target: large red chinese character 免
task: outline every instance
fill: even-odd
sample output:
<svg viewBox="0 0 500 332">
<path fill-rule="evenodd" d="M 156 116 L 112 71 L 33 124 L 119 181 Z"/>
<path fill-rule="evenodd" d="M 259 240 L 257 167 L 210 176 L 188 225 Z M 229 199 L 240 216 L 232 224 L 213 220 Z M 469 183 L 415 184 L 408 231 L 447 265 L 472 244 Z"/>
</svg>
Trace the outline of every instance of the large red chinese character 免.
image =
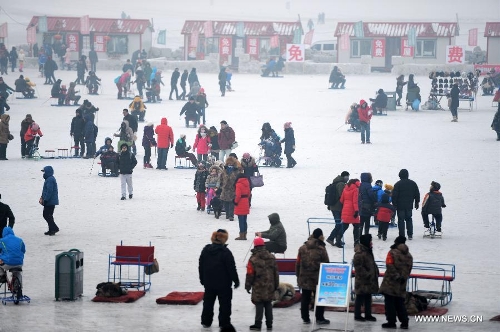
<svg viewBox="0 0 500 332">
<path fill-rule="evenodd" d="M 223 38 L 222 41 L 222 45 L 224 46 L 228 46 L 229 44 L 229 40 L 227 38 Z"/>
<path fill-rule="evenodd" d="M 455 62 L 462 63 L 463 51 L 462 47 L 459 47 L 455 46 L 450 48 L 449 47 L 448 60 L 449 63 L 454 62 Z"/>
<path fill-rule="evenodd" d="M 299 61 L 303 61 L 301 48 L 296 45 L 292 45 L 288 50 L 290 56 L 289 61 L 293 61 L 294 60 Z"/>
</svg>

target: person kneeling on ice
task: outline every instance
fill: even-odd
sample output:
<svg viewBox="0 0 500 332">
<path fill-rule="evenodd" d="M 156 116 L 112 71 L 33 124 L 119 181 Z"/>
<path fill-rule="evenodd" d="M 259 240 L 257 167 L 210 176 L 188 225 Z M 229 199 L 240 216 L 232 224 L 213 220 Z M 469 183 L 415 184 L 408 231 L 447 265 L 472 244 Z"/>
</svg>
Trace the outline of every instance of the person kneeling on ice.
<svg viewBox="0 0 500 332">
<path fill-rule="evenodd" d="M 118 161 L 119 155 L 114 150 L 113 146 L 111 144 L 106 151 L 106 152 L 102 153 L 100 159 L 101 160 L 102 176 L 106 176 L 106 171 L 108 168 L 111 172 L 110 176 L 118 177 Z"/>
<path fill-rule="evenodd" d="M 446 207 L 445 203 L 444 198 L 441 192 L 439 191 L 441 187 L 439 183 L 432 181 L 431 183 L 430 190 L 424 197 L 422 205 L 422 212 L 421 212 L 425 228 L 426 228 L 424 235 L 430 235 L 431 229 L 430 231 L 429 219 L 428 215 L 431 214 L 435 220 L 436 226 L 436 235 L 441 235 L 442 213 L 442 208 Z"/>
</svg>

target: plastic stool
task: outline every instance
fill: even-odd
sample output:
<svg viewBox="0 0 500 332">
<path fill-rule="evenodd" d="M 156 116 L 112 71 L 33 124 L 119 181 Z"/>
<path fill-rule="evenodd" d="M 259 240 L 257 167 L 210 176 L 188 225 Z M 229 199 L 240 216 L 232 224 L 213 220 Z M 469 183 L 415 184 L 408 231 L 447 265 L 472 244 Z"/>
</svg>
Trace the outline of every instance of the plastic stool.
<svg viewBox="0 0 500 332">
<path fill-rule="evenodd" d="M 58 157 L 61 158 L 68 158 L 69 156 L 69 152 L 67 148 L 62 148 L 58 149 Z"/>
<path fill-rule="evenodd" d="M 45 150 L 45 154 L 44 158 L 55 158 L 55 150 Z"/>
<path fill-rule="evenodd" d="M 74 149 L 76 154 L 76 149 L 80 149 L 80 147 L 78 146 L 72 146 L 70 150 L 71 155 L 74 156 L 73 151 Z"/>
<path fill-rule="evenodd" d="M 173 168 L 185 169 L 189 169 L 194 168 L 189 158 L 190 157 L 185 157 L 175 156 L 175 167 Z"/>
</svg>

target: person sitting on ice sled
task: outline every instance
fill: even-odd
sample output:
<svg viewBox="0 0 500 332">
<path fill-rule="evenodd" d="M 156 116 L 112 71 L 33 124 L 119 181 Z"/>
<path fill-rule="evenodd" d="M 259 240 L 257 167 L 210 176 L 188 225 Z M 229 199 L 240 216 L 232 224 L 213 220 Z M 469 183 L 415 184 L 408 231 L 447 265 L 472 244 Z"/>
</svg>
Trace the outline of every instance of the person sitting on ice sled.
<svg viewBox="0 0 500 332">
<path fill-rule="evenodd" d="M 360 131 L 359 116 L 357 110 L 360 106 L 356 103 L 353 103 L 350 107 L 345 119 L 345 124 L 350 124 L 350 131 Z"/>
<path fill-rule="evenodd" d="M 111 173 L 110 176 L 118 177 L 118 160 L 119 154 L 114 151 L 114 146 L 110 145 L 107 150 L 107 151 L 102 154 L 100 158 L 101 162 L 102 176 L 106 176 L 106 169 L 110 169 Z M 112 140 L 108 138 L 110 142 Z"/>
<path fill-rule="evenodd" d="M 329 78 L 329 83 L 331 83 L 332 84 L 330 88 L 331 89 L 344 89 L 346 81 L 345 76 L 342 72 L 341 69 L 336 66 L 334 66 Z M 340 88 L 339 86 L 340 83 Z"/>
<path fill-rule="evenodd" d="M 264 149 L 264 153 L 265 157 L 278 158 L 280 157 L 282 150 L 280 142 L 280 138 L 275 132 L 272 128 L 270 124 L 266 122 L 263 124 L 262 128 L 261 142 L 258 144 Z"/>
<path fill-rule="evenodd" d="M 262 73 L 261 77 L 269 77 L 269 74 L 273 73 L 272 74 L 273 77 L 276 77 L 275 72 L 276 61 L 274 57 L 273 57 L 269 59 L 265 66 L 263 66 Z"/>
<path fill-rule="evenodd" d="M 146 111 L 147 108 L 139 95 L 136 95 L 133 100 L 129 105 L 129 109 L 131 114 L 137 117 L 139 122 L 145 122 L 144 118 Z"/>
<path fill-rule="evenodd" d="M 444 198 L 441 192 L 439 191 L 441 187 L 439 183 L 432 181 L 431 183 L 430 190 L 424 197 L 422 205 L 422 212 L 421 212 L 425 228 L 426 228 L 424 235 L 430 235 L 430 228 L 428 215 L 431 213 L 434 218 L 436 225 L 436 235 L 441 235 L 442 213 L 442 208 L 446 207 L 445 203 Z"/>
</svg>

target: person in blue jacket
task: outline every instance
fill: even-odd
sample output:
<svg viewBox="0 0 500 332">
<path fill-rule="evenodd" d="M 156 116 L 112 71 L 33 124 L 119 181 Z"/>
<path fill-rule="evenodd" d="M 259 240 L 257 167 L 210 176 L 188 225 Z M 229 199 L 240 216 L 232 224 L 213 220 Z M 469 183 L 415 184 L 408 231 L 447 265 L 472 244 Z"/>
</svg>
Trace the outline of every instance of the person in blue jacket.
<svg viewBox="0 0 500 332">
<path fill-rule="evenodd" d="M 52 236 L 59 232 L 59 228 L 56 224 L 53 216 L 54 210 L 56 205 L 59 205 L 58 192 L 58 188 L 56 180 L 54 176 L 54 171 L 52 166 L 45 166 L 42 170 L 45 181 L 43 187 L 42 194 L 38 202 L 44 207 L 43 212 L 43 218 L 46 220 L 49 230 L 43 234 Z"/>
<path fill-rule="evenodd" d="M 25 245 L 22 239 L 15 236 L 13 229 L 10 227 L 5 227 L 2 232 L 2 237 L 0 240 L 0 284 L 5 283 L 6 281 L 6 271 L 13 268 L 21 267 L 23 266 L 25 250 Z M 22 277 L 20 273 L 18 277 L 22 286 Z M 22 297 L 22 290 L 21 293 L 18 293 L 18 298 Z"/>
<path fill-rule="evenodd" d="M 358 200 L 360 221 L 360 233 L 363 233 L 364 228 L 364 234 L 369 234 L 370 224 L 371 217 L 373 213 L 377 202 L 377 198 L 376 194 L 372 189 L 372 177 L 371 173 L 361 173 L 360 180 L 361 178 L 361 184 L 359 188 L 359 196 Z"/>
<path fill-rule="evenodd" d="M 109 150 L 109 146 L 110 148 L 112 145 L 112 140 L 110 137 L 106 137 L 105 140 L 105 144 L 99 148 L 100 149 L 96 151 L 95 154 L 94 158 L 98 157 L 99 155 L 103 154 Z"/>
</svg>

